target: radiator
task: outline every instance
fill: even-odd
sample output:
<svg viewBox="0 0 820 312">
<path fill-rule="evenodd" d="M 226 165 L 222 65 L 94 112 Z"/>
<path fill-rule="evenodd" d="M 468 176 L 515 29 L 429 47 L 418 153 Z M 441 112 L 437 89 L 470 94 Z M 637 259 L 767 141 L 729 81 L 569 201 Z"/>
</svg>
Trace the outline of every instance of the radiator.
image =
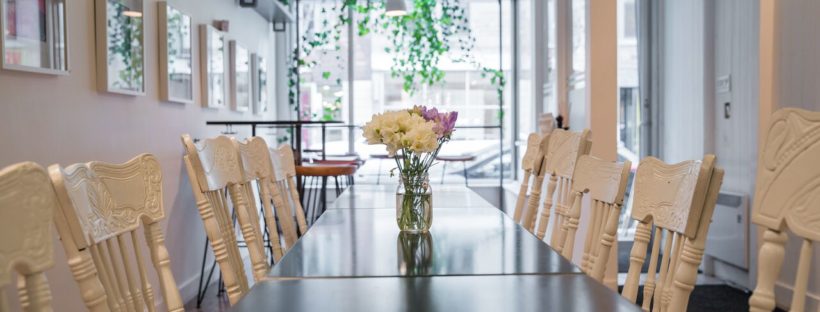
<svg viewBox="0 0 820 312">
<path fill-rule="evenodd" d="M 749 224 L 750 214 L 748 200 L 748 196 L 744 194 L 721 192 L 719 195 L 713 216 L 707 239 L 705 254 L 714 258 L 744 269 L 748 269 L 749 263 Z"/>
</svg>

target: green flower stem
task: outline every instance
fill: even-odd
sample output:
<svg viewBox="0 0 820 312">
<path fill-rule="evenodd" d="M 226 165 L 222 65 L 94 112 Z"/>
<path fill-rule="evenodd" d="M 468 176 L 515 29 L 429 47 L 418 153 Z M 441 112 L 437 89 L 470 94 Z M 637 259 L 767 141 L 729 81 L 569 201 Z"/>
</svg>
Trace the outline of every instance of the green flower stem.
<svg viewBox="0 0 820 312">
<path fill-rule="evenodd" d="M 401 182 L 404 187 L 404 192 L 400 194 L 401 198 L 400 213 L 397 220 L 401 230 L 413 230 L 424 231 L 430 228 L 427 214 L 430 213 L 427 209 L 431 208 L 432 202 L 432 198 L 428 188 L 429 188 L 427 175 L 407 176 L 402 176 Z"/>
</svg>

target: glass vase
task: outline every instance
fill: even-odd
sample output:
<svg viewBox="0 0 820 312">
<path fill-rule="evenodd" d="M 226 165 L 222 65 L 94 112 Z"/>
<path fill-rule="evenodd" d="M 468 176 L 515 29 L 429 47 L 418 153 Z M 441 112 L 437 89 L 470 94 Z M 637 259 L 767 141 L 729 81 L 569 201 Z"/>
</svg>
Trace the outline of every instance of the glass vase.
<svg viewBox="0 0 820 312">
<path fill-rule="evenodd" d="M 426 173 L 422 175 L 412 176 L 402 175 L 396 192 L 396 215 L 397 223 L 401 232 L 412 233 L 424 233 L 428 232 L 432 224 L 432 190 L 429 183 L 428 175 Z"/>
</svg>

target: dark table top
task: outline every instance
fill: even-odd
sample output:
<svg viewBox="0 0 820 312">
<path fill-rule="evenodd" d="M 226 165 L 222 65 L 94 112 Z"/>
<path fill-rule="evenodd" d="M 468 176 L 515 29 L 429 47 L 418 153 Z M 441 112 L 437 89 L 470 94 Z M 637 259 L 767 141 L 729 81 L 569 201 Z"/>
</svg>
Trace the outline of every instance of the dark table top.
<svg viewBox="0 0 820 312">
<path fill-rule="evenodd" d="M 400 311 L 511 311 L 521 312 L 528 311 L 641 311 L 641 309 L 605 286 L 582 274 L 560 275 L 519 275 L 379 278 L 312 279 L 267 281 L 255 285 L 248 294 L 233 307 L 231 311 L 375 311 L 381 312 Z"/>
<path fill-rule="evenodd" d="M 395 209 L 396 201 L 396 184 L 389 185 L 354 185 L 350 187 L 327 208 L 332 209 L 341 208 L 346 209 L 362 209 L 385 208 Z M 446 185 L 432 184 L 433 194 L 433 208 L 490 208 L 495 209 L 495 207 L 476 193 L 468 188 L 460 185 Z"/>
<path fill-rule="evenodd" d="M 272 269 L 269 275 L 274 278 L 339 277 L 380 277 L 413 276 L 521 274 L 574 274 L 579 272 L 576 266 L 567 261 L 546 244 L 518 225 L 497 209 L 470 209 L 446 208 L 434 209 L 433 224 L 429 235 L 399 235 L 394 209 L 339 209 L 327 210 L 321 217 Z"/>
</svg>

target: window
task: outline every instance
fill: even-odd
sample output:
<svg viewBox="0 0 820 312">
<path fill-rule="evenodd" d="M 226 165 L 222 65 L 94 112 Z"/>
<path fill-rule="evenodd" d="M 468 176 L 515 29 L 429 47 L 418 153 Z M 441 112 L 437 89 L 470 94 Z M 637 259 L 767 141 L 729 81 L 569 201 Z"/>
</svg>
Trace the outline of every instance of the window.
<svg viewBox="0 0 820 312">
<path fill-rule="evenodd" d="M 620 158 L 629 160 L 636 164 L 642 155 L 640 140 L 640 134 L 642 122 L 642 114 L 639 85 L 638 54 L 638 43 L 636 35 L 637 28 L 636 18 L 637 14 L 635 0 L 618 0 L 619 33 L 623 34 L 618 39 L 618 78 L 619 104 L 618 153 Z"/>
<path fill-rule="evenodd" d="M 303 119 L 322 120 L 340 120 L 354 127 L 329 128 L 325 138 L 328 155 L 346 154 L 352 151 L 364 158 L 370 155 L 385 153 L 383 146 L 366 145 L 358 128 L 369 120 L 374 113 L 411 107 L 415 105 L 433 105 L 445 111 L 459 111 L 458 129 L 452 141 L 445 146 L 441 154 L 456 154 L 467 153 L 478 156 L 476 161 L 466 164 L 471 183 L 486 177 L 495 183 L 503 167 L 507 177 L 511 171 L 509 156 L 503 157 L 504 163 L 500 163 L 501 119 L 504 118 L 504 154 L 508 153 L 512 136 L 511 123 L 512 84 L 507 84 L 503 96 L 503 110 L 497 86 L 474 65 L 455 62 L 446 55 L 438 66 L 445 74 L 444 82 L 430 86 L 421 84 L 413 94 L 403 91 L 403 79 L 391 75 L 392 54 L 385 49 L 393 45 L 386 34 L 374 30 L 361 37 L 357 32 L 349 36 L 349 26 L 345 25 L 340 35 L 339 46 L 312 52 L 307 65 L 299 68 L 300 80 L 298 101 Z M 511 1 L 506 0 L 500 5 L 498 0 L 462 0 L 476 43 L 471 53 L 483 67 L 497 69 L 503 66 L 505 79 L 510 79 L 512 62 L 511 35 Z M 314 38 L 302 37 L 331 27 L 339 13 L 340 1 L 303 0 L 298 2 L 299 8 L 300 48 Z M 314 129 L 303 133 L 308 149 L 317 150 L 322 143 L 321 132 Z M 378 174 L 375 162 L 372 169 L 369 164 L 358 171 L 365 178 L 356 180 L 360 183 L 369 183 L 368 176 Z M 460 163 L 453 179 L 462 184 Z M 353 20 L 364 19 L 362 13 L 354 12 Z M 381 170 L 382 175 L 388 168 L 386 164 Z M 499 10 L 505 14 L 502 22 Z M 430 173 L 435 177 L 441 171 Z"/>
<path fill-rule="evenodd" d="M 551 112 L 556 117 L 559 113 L 557 98 L 557 65 L 556 24 L 557 20 L 556 13 L 556 0 L 549 0 L 547 3 L 547 51 L 547 79 L 545 89 L 545 107 L 544 112 Z"/>
<path fill-rule="evenodd" d="M 308 0 L 299 2 L 300 53 L 305 53 L 305 49 L 310 49 L 310 55 L 305 60 L 305 65 L 299 68 L 299 93 L 298 97 L 300 120 L 338 120 L 348 123 L 347 104 L 348 100 L 348 30 L 346 26 L 342 26 L 335 31 L 334 27 L 340 14 L 347 13 L 341 11 L 341 3 L 337 1 L 313 1 Z M 348 153 L 348 139 L 346 128 L 331 127 L 326 132 L 327 153 L 331 155 L 342 155 Z M 304 127 L 302 135 L 307 151 L 320 151 L 323 139 L 321 129 L 317 127 Z M 312 35 L 321 36 L 339 36 L 339 41 L 331 40 L 332 44 L 311 49 L 309 42 L 320 40 Z M 308 153 L 304 156 L 316 156 L 316 154 Z"/>
<path fill-rule="evenodd" d="M 518 67 L 518 80 L 516 84 L 518 100 L 517 104 L 518 114 L 518 131 L 517 140 L 525 142 L 528 136 L 536 127 L 534 125 L 535 117 L 535 102 L 533 88 L 533 79 L 535 78 L 533 70 L 533 64 L 535 56 L 534 50 L 538 43 L 533 40 L 533 33 L 535 25 L 533 18 L 533 0 L 519 0 L 517 3 L 517 29 L 518 59 L 517 63 Z"/>
<path fill-rule="evenodd" d="M 572 57 L 572 72 L 573 76 L 585 72 L 586 64 L 586 0 L 572 0 Z"/>
<path fill-rule="evenodd" d="M 620 4 L 622 8 L 620 16 L 621 16 L 621 20 L 620 24 L 622 25 L 621 30 L 622 38 L 627 39 L 636 40 L 637 34 L 637 12 L 635 2 L 635 0 L 621 0 Z"/>
</svg>

